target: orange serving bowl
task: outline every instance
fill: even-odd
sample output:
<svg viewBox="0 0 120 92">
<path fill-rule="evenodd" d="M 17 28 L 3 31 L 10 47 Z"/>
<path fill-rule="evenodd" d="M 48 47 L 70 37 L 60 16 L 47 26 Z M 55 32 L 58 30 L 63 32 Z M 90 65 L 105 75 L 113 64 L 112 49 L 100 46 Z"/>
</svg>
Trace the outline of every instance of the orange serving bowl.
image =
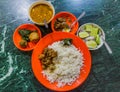
<svg viewBox="0 0 120 92">
<path fill-rule="evenodd" d="M 58 13 L 57 13 L 54 17 L 51 22 L 51 27 L 53 32 L 61 31 L 63 30 L 59 30 L 55 29 L 55 25 L 54 27 L 55 23 L 55 22 L 58 18 L 62 18 L 61 17 L 66 19 L 67 24 L 70 26 L 70 24 L 71 24 L 78 18 L 74 17 L 76 16 L 69 12 L 60 12 Z M 70 33 L 75 34 L 79 26 L 79 23 L 77 21 L 76 23 L 72 28 L 70 32 Z"/>
<path fill-rule="evenodd" d="M 58 92 L 59 91 L 65 92 L 71 90 L 72 90 L 81 85 L 87 78 L 90 72 L 91 66 L 91 56 L 89 50 L 86 45 L 82 40 L 83 39 L 81 39 L 73 34 L 72 34 L 65 32 L 54 32 L 52 33 L 51 33 L 43 37 L 38 43 L 38 44 L 34 50 L 33 50 L 31 62 L 33 63 L 31 63 L 32 65 L 32 69 L 35 76 L 41 84 L 50 89 Z M 82 54 L 83 52 L 84 64 L 81 70 L 80 69 L 80 74 L 78 79 L 76 79 L 74 83 L 71 85 L 66 85 L 60 88 L 56 86 L 58 84 L 56 83 L 50 83 L 47 79 L 42 73 L 42 65 L 39 59 L 38 58 L 39 55 L 42 54 L 43 50 L 51 44 L 57 41 L 59 41 L 63 39 L 65 39 L 66 38 L 71 38 L 72 40 L 72 44 L 81 51 Z"/>
<path fill-rule="evenodd" d="M 24 48 L 19 45 L 21 44 L 19 44 L 22 38 L 20 34 L 17 32 L 21 29 L 24 29 L 32 31 L 37 31 L 40 38 L 41 40 L 41 32 L 39 28 L 33 24 L 23 24 L 19 26 L 15 29 L 15 31 L 13 35 L 13 41 L 16 47 L 21 50 L 24 51 L 29 51 L 34 49 L 37 44 L 37 43 L 32 42 L 28 42 L 28 46 Z"/>
</svg>

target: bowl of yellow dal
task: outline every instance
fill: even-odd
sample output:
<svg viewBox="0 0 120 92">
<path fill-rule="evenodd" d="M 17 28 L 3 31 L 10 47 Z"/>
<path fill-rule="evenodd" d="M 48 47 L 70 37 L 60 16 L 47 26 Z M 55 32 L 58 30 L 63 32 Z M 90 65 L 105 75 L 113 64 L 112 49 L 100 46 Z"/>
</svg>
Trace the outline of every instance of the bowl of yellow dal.
<svg viewBox="0 0 120 92">
<path fill-rule="evenodd" d="M 50 2 L 46 1 L 38 1 L 33 3 L 32 3 L 30 7 L 29 8 L 29 17 L 32 22 L 39 25 L 44 26 L 45 24 L 45 20 L 47 24 L 50 23 L 53 18 L 55 14 L 55 10 L 53 6 Z"/>
</svg>

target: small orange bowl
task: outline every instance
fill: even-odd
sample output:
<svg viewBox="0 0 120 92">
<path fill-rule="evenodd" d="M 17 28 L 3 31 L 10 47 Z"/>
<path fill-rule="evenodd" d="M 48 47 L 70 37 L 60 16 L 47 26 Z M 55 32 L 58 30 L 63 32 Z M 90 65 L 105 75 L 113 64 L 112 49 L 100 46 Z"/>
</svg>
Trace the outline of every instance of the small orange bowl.
<svg viewBox="0 0 120 92">
<path fill-rule="evenodd" d="M 59 30 L 55 29 L 55 23 L 58 18 L 65 18 L 66 20 L 66 22 L 69 26 L 77 19 L 74 14 L 73 14 L 69 12 L 58 12 L 60 13 L 56 14 L 51 22 L 51 27 L 53 32 L 62 31 L 64 30 Z M 79 23 L 77 21 L 76 23 L 72 28 L 70 31 L 70 33 L 75 34 L 79 26 Z"/>
<path fill-rule="evenodd" d="M 36 43 L 32 42 L 28 42 L 27 47 L 24 48 L 20 46 L 20 42 L 22 38 L 18 31 L 22 29 L 24 29 L 32 31 L 37 31 L 38 34 L 41 40 L 41 32 L 39 28 L 33 24 L 23 24 L 19 26 L 15 29 L 15 31 L 13 35 L 13 41 L 16 47 L 21 50 L 24 51 L 29 51 L 34 49 L 38 42 Z"/>
</svg>

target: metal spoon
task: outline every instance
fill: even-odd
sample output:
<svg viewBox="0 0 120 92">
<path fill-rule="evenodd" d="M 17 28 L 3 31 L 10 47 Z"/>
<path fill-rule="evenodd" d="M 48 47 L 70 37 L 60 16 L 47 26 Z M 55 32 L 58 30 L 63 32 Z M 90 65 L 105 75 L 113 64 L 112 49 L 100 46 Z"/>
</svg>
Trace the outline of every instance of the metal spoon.
<svg viewBox="0 0 120 92">
<path fill-rule="evenodd" d="M 63 29 L 63 31 L 65 31 L 70 32 L 72 28 L 75 24 L 77 22 L 85 15 L 85 11 L 83 11 L 82 14 L 80 14 L 78 18 L 66 29 Z"/>
<path fill-rule="evenodd" d="M 112 51 L 110 47 L 103 37 L 102 35 L 101 37 L 102 41 L 103 41 L 106 48 L 110 55 L 111 53 L 112 55 Z"/>
<path fill-rule="evenodd" d="M 44 23 L 46 28 L 48 28 L 48 25 L 46 19 L 44 19 Z"/>
<path fill-rule="evenodd" d="M 85 14 L 85 11 L 83 11 L 82 14 L 80 14 L 78 18 L 70 25 L 70 29 L 74 26 L 76 22 L 80 20 Z"/>
</svg>

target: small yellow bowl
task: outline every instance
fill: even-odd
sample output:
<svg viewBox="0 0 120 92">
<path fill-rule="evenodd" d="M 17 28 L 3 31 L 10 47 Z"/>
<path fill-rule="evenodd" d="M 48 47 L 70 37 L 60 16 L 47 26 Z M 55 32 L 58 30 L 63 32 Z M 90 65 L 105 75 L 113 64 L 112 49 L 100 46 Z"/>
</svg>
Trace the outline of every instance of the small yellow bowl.
<svg viewBox="0 0 120 92">
<path fill-rule="evenodd" d="M 44 20 L 45 20 L 47 24 L 50 23 L 53 18 L 55 14 L 55 10 L 53 6 L 50 2 L 46 1 L 36 1 L 38 2 L 34 2 L 29 8 L 29 17 L 32 22 L 39 25 L 44 26 L 45 24 L 44 25 Z"/>
</svg>

